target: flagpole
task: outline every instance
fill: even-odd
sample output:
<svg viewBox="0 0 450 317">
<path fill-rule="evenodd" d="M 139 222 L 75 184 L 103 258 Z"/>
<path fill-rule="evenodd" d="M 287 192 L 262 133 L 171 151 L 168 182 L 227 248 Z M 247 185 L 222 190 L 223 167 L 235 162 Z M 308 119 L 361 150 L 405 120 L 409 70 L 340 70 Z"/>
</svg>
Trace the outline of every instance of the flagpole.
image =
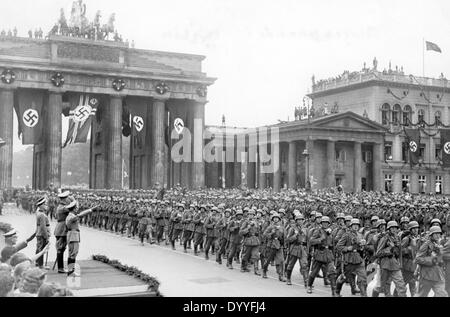
<svg viewBox="0 0 450 317">
<path fill-rule="evenodd" d="M 423 78 L 425 78 L 425 41 L 423 37 L 423 46 L 422 44 L 423 48 Z"/>
</svg>

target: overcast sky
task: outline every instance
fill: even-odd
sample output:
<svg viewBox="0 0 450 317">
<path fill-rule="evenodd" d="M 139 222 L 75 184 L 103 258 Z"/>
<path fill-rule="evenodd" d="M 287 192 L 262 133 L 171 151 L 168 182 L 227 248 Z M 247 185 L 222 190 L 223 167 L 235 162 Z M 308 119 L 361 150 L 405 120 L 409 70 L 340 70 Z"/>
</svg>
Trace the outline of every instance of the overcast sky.
<svg viewBox="0 0 450 317">
<path fill-rule="evenodd" d="M 104 23 L 112 12 L 116 12 L 116 27 L 125 39 L 134 40 L 137 48 L 201 54 L 207 56 L 202 70 L 210 76 L 219 78 L 209 90 L 206 118 L 206 124 L 220 124 L 222 113 L 226 116 L 227 125 L 253 127 L 293 118 L 294 106 L 300 104 L 303 97 L 311 86 L 311 77 L 314 73 L 317 80 L 341 74 L 345 70 L 353 71 L 360 70 L 365 62 L 370 66 L 374 57 L 378 59 L 380 69 L 387 68 L 390 60 L 393 65 L 404 66 L 404 73 L 422 75 L 422 38 L 434 42 L 440 46 L 444 53 L 426 52 L 426 76 L 438 77 L 441 72 L 450 78 L 450 2 L 434 0 L 345 1 L 253 0 L 166 0 L 162 1 L 146 0 L 85 0 L 88 18 L 92 19 L 97 9 L 102 11 Z M 60 7 L 65 8 L 66 18 L 70 16 L 71 0 L 1 0 L 0 17 L 0 29 L 17 27 L 20 35 L 26 36 L 27 29 L 41 27 L 46 33 L 58 19 Z M 19 141 L 15 140 L 17 150 Z"/>
</svg>

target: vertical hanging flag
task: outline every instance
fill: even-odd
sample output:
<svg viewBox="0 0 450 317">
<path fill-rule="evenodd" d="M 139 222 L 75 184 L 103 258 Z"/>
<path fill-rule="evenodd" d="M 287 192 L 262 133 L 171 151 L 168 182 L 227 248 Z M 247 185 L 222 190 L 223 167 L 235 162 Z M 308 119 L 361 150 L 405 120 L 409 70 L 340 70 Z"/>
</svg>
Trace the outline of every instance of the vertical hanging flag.
<svg viewBox="0 0 450 317">
<path fill-rule="evenodd" d="M 96 112 L 99 102 L 97 98 L 92 98 L 88 95 L 80 95 L 78 105 L 75 109 L 70 111 L 70 115 L 71 117 L 68 131 L 65 143 L 64 142 L 63 148 L 65 148 L 68 144 L 73 143 L 86 143 L 88 134 L 89 134 L 93 116 L 95 116 Z"/>
<path fill-rule="evenodd" d="M 440 129 L 441 147 L 443 167 L 450 167 L 450 129 Z"/>
<path fill-rule="evenodd" d="M 410 165 L 413 166 L 419 164 L 420 154 L 420 131 L 417 129 L 405 129 L 405 133 L 406 133 L 409 150 Z"/>
<path fill-rule="evenodd" d="M 426 42 L 426 50 L 428 51 L 432 50 L 430 51 L 435 51 L 441 53 L 442 53 L 441 49 L 440 48 L 437 44 L 427 41 Z"/>
<path fill-rule="evenodd" d="M 18 119 L 19 127 L 18 131 L 19 139 L 22 134 L 22 145 L 40 144 L 42 140 L 43 114 L 43 108 L 44 92 L 37 90 L 24 90 L 17 94 L 16 102 L 14 106 Z"/>
</svg>

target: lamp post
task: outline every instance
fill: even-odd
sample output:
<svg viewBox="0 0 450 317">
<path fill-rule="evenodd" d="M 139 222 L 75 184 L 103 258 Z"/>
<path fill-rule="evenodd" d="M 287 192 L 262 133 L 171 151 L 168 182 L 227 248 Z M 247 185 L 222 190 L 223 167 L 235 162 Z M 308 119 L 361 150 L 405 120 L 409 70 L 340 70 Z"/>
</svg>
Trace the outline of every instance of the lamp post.
<svg viewBox="0 0 450 317">
<path fill-rule="evenodd" d="M 309 161 L 310 154 L 308 150 L 308 142 L 311 138 L 310 133 L 310 112 L 309 101 L 311 100 L 308 96 L 304 96 L 303 99 L 303 108 L 306 109 L 307 117 L 307 140 L 305 145 L 305 149 L 302 154 L 305 158 L 306 167 L 305 172 L 305 189 L 308 191 L 312 190 L 311 189 L 310 170 Z"/>
</svg>

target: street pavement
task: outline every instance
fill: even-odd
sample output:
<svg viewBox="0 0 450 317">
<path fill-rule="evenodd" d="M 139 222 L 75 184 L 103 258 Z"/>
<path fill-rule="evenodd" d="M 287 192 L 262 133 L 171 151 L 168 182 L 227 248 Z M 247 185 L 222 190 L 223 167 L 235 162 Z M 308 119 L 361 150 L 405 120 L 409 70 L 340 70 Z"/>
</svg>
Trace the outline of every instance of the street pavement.
<svg viewBox="0 0 450 317">
<path fill-rule="evenodd" d="M 160 246 L 147 244 L 141 246 L 138 240 L 125 237 L 109 232 L 102 231 L 82 226 L 80 249 L 78 260 L 88 260 L 95 254 L 101 254 L 130 266 L 134 266 L 146 273 L 157 278 L 161 282 L 160 291 L 164 296 L 175 297 L 316 297 L 331 297 L 331 288 L 323 286 L 323 279 L 316 279 L 313 294 L 307 294 L 300 276 L 298 264 L 294 269 L 292 276 L 293 285 L 289 286 L 279 281 L 275 271 L 275 267 L 269 266 L 269 279 L 263 279 L 252 272 L 241 274 L 239 265 L 235 264 L 233 270 L 226 268 L 225 264 L 219 265 L 214 260 L 216 256 L 211 256 L 209 261 L 205 260 L 203 256 L 194 256 L 192 250 L 188 250 L 187 254 L 183 252 L 182 247 L 177 243 L 177 250 L 173 250 L 163 242 Z M 10 223 L 18 231 L 19 241 L 26 239 L 34 232 L 36 224 L 35 216 L 21 210 L 10 204 L 5 204 L 4 213 L 0 218 L 0 222 Z M 55 238 L 52 237 L 48 261 L 53 262 L 56 257 Z M 36 240 L 35 238 L 23 252 L 30 256 L 35 253 Z M 352 297 L 349 286 L 345 285 L 341 294 L 346 297 Z M 51 222 L 51 231 L 52 233 L 56 222 Z M 67 261 L 67 250 L 64 257 Z"/>
</svg>

